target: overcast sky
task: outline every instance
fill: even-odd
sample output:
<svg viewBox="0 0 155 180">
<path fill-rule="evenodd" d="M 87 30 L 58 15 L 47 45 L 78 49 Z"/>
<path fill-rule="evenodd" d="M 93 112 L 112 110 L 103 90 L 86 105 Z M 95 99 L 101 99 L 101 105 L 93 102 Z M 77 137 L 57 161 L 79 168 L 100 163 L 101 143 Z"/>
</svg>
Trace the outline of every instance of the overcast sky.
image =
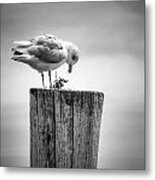
<svg viewBox="0 0 155 180">
<path fill-rule="evenodd" d="M 1 109 L 2 161 L 3 165 L 29 166 L 29 89 L 32 87 L 41 87 L 41 78 L 39 74 L 28 66 L 10 60 L 11 54 L 10 49 L 14 40 L 28 40 L 37 35 L 45 33 L 51 33 L 65 40 L 71 41 L 79 47 L 81 54 L 81 60 L 77 63 L 73 69 L 73 73 L 69 76 L 67 73 L 67 66 L 62 66 L 58 71 L 58 75 L 68 78 L 69 82 L 66 86 L 66 88 L 85 90 L 94 90 L 101 91 L 105 94 L 105 98 L 101 130 L 98 168 L 129 169 L 140 169 L 144 168 L 144 1 L 129 1 L 119 2 L 96 2 L 62 3 L 23 4 L 5 4 L 1 5 Z"/>
</svg>

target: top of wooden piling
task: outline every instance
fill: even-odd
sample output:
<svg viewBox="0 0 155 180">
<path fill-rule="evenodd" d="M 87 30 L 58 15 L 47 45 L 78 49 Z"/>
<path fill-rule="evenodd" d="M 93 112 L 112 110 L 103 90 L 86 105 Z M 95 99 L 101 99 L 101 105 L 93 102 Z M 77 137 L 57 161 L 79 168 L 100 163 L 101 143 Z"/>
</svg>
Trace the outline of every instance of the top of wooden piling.
<svg viewBox="0 0 155 180">
<path fill-rule="evenodd" d="M 44 92 L 61 92 L 68 93 L 66 92 L 71 93 L 82 93 L 97 94 L 101 94 L 99 95 L 103 96 L 104 99 L 104 93 L 103 92 L 95 91 L 82 90 L 78 90 L 64 89 L 50 89 L 36 88 L 30 88 L 30 93 L 37 92 L 35 91 Z"/>
</svg>

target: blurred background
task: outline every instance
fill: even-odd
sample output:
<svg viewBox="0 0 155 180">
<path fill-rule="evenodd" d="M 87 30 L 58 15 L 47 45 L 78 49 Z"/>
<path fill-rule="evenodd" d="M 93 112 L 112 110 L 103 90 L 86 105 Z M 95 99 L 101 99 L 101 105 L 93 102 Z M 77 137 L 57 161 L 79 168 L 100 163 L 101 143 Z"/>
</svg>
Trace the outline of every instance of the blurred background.
<svg viewBox="0 0 155 180">
<path fill-rule="evenodd" d="M 11 49 L 15 40 L 28 40 L 38 35 L 45 33 L 51 33 L 64 40 L 71 41 L 79 47 L 81 56 L 80 61 L 74 66 L 72 74 L 68 76 L 67 69 L 67 65 L 63 65 L 60 69 L 57 70 L 58 75 L 70 80 L 65 87 L 66 89 L 102 91 L 105 95 L 102 123 L 101 125 L 99 151 L 98 168 L 105 169 L 144 169 L 145 152 L 144 151 L 144 69 L 144 17 L 145 13 L 144 8 L 144 1 L 107 1 L 103 2 L 50 3 L 28 4 L 1 4 L 1 166 L 20 166 L 29 167 L 30 146 L 29 127 L 29 89 L 33 87 L 41 87 L 41 78 L 39 73 L 28 66 L 24 64 L 11 61 Z M 48 83 L 48 78 L 45 82 Z"/>
</svg>

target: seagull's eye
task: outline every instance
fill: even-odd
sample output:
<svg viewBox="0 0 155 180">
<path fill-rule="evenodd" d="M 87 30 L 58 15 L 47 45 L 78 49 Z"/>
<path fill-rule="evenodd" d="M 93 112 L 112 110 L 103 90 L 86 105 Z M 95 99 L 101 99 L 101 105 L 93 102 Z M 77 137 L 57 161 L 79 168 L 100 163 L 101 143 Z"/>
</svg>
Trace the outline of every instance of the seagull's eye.
<svg viewBox="0 0 155 180">
<path fill-rule="evenodd" d="M 76 60 L 76 56 L 74 54 L 72 57 L 73 60 Z"/>
</svg>

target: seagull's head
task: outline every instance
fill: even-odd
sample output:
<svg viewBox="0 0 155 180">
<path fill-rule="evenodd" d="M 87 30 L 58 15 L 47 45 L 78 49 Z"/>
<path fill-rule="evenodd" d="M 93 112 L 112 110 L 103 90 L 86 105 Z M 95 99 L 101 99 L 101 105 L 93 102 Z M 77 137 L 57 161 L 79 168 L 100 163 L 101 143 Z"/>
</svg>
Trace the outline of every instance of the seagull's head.
<svg viewBox="0 0 155 180">
<path fill-rule="evenodd" d="M 79 51 L 77 47 L 76 45 L 75 47 L 75 45 L 71 43 L 72 44 L 69 44 L 67 48 L 68 52 L 68 57 L 66 61 L 66 64 L 67 62 L 69 69 L 68 67 L 68 72 L 71 73 L 72 71 L 73 65 L 76 64 L 79 59 Z"/>
</svg>

